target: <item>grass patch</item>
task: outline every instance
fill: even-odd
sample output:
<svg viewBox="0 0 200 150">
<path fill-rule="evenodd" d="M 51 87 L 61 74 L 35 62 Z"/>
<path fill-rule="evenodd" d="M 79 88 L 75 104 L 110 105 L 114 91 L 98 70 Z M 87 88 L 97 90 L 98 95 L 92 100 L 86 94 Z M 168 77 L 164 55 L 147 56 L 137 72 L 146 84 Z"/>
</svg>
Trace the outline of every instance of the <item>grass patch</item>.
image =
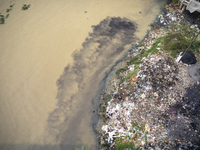
<svg viewBox="0 0 200 150">
<path fill-rule="evenodd" d="M 132 127 L 136 130 L 143 131 L 144 133 L 145 129 L 145 125 L 144 124 L 140 125 L 137 124 L 139 123 L 133 122 L 132 123 Z M 140 134 L 140 136 L 141 136 L 141 135 Z"/>
<path fill-rule="evenodd" d="M 170 28 L 167 33 L 164 37 L 163 36 L 161 42 L 163 45 L 163 49 L 167 52 L 169 52 L 172 57 L 176 57 L 179 53 L 185 51 L 196 35 L 197 32 L 196 29 L 190 29 L 190 26 L 188 25 L 179 24 L 177 25 L 170 25 Z M 190 49 L 191 50 L 195 49 L 197 52 L 200 45 L 200 40 L 198 37 L 192 45 Z"/>
<path fill-rule="evenodd" d="M 162 38 L 161 36 L 159 39 L 158 37 L 154 43 L 153 43 L 150 49 L 146 51 L 142 54 L 142 58 L 145 57 L 146 57 L 150 54 L 154 54 L 159 51 L 157 48 L 159 43 L 161 42 Z"/>
<path fill-rule="evenodd" d="M 140 59 L 141 61 L 140 56 L 136 56 L 138 57 L 128 58 L 127 62 L 127 66 L 134 64 L 135 64 L 134 71 L 129 73 L 125 78 L 125 81 L 127 81 L 133 77 L 134 77 L 137 75 L 138 67 L 139 63 L 140 65 Z"/>
<path fill-rule="evenodd" d="M 129 73 L 125 78 L 125 81 L 127 81 L 131 79 L 132 78 L 136 77 L 138 69 L 138 67 L 136 66 L 133 72 Z"/>
<path fill-rule="evenodd" d="M 138 65 L 140 64 L 140 57 L 138 56 L 136 57 L 132 57 L 128 58 L 127 62 L 126 62 L 128 66 L 133 64 Z"/>
<path fill-rule="evenodd" d="M 121 137 L 119 140 L 119 137 L 116 141 L 115 149 L 118 150 L 123 150 L 128 149 L 135 150 L 139 150 L 139 148 L 136 148 L 132 142 L 122 142 L 122 141 Z"/>
</svg>

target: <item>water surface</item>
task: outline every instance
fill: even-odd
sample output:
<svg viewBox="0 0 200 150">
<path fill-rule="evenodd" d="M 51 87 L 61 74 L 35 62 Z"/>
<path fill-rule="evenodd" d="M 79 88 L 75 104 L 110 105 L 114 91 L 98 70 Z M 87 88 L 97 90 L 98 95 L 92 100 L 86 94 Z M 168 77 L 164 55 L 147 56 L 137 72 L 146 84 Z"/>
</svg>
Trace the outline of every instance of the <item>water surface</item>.
<svg viewBox="0 0 200 150">
<path fill-rule="evenodd" d="M 98 92 L 100 82 L 104 78 L 106 70 L 116 62 L 126 51 L 130 46 L 131 43 L 143 38 L 150 24 L 159 12 L 159 6 L 160 2 L 157 0 L 105 0 L 98 1 L 94 0 L 50 0 L 36 1 L 26 0 L 14 1 L 0 0 L 0 10 L 1 14 L 6 15 L 6 10 L 11 4 L 15 4 L 9 14 L 10 14 L 4 25 L 0 25 L 0 67 L 1 71 L 0 74 L 0 134 L 0 149 L 71 149 L 71 147 L 83 144 L 88 145 L 96 145 L 96 138 L 91 125 L 93 115 L 92 111 L 96 109 L 92 102 Z M 31 4 L 31 7 L 25 11 L 20 10 L 23 4 Z"/>
</svg>

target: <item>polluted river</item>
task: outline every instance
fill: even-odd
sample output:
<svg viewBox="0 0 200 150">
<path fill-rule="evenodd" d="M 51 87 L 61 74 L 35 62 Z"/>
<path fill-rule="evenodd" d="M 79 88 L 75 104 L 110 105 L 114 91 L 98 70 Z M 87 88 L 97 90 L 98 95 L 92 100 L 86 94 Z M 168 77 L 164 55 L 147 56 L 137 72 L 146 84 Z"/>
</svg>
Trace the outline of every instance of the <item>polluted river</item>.
<svg viewBox="0 0 200 150">
<path fill-rule="evenodd" d="M 110 68 L 127 52 L 131 45 L 142 40 L 154 19 L 159 14 L 163 1 L 159 0 L 103 0 L 99 1 L 91 0 L 57 0 L 42 0 L 44 1 L 16 0 L 10 1 L 0 0 L 0 14 L 6 16 L 4 24 L 0 24 L 0 70 L 0 135 L 0 149 L 25 150 L 47 149 L 66 150 L 72 150 L 84 144 L 96 149 L 98 144 L 97 140 L 97 136 L 94 131 L 98 121 L 97 111 L 101 93 L 104 85 L 104 80 Z M 23 4 L 31 5 L 27 10 L 22 10 Z"/>
</svg>

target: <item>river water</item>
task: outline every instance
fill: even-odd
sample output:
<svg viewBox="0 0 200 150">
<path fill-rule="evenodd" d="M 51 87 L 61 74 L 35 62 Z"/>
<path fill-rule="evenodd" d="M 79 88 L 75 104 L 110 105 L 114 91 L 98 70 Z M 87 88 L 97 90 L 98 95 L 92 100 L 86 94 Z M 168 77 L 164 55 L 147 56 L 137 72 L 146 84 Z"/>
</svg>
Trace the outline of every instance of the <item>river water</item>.
<svg viewBox="0 0 200 150">
<path fill-rule="evenodd" d="M 65 149 L 69 150 L 84 144 L 93 147 L 97 144 L 96 138 L 92 125 L 97 121 L 92 119 L 97 114 L 92 112 L 97 109 L 97 103 L 95 99 L 102 87 L 101 81 L 105 76 L 106 72 L 117 60 L 121 58 L 128 49 L 132 43 L 137 42 L 143 38 L 149 28 L 149 25 L 160 11 L 161 0 L 103 0 L 99 1 L 93 0 L 33 0 L 16 0 L 10 1 L 4 0 L 0 0 L 0 13 L 3 15 L 9 14 L 9 18 L 5 19 L 5 24 L 0 25 L 0 112 L 0 149 L 20 149 Z M 23 4 L 32 4 L 28 10 L 21 10 Z M 7 14 L 6 9 L 15 4 Z"/>
</svg>

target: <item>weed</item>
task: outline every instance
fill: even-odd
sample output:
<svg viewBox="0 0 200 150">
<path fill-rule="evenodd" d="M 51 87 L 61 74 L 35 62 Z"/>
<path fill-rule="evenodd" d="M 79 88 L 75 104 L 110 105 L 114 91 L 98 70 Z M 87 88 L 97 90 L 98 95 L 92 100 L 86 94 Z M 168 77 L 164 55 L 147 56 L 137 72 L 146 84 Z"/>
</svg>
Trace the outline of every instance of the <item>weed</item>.
<svg viewBox="0 0 200 150">
<path fill-rule="evenodd" d="M 135 70 L 127 75 L 125 78 L 125 81 L 127 81 L 134 77 L 136 77 L 138 69 L 138 67 L 135 67 Z"/>
<path fill-rule="evenodd" d="M 190 26 L 181 24 L 177 25 L 170 25 L 170 30 L 168 30 L 167 34 L 163 37 L 162 38 L 161 43 L 163 44 L 163 48 L 165 51 L 170 53 L 173 58 L 181 52 L 185 51 L 190 43 L 191 43 L 196 34 L 196 33 L 195 29 L 190 29 Z M 196 47 L 197 45 L 197 49 L 200 45 L 200 41 L 198 38 L 193 44 L 193 48 L 195 44 Z M 192 47 L 191 48 L 192 50 Z"/>
<path fill-rule="evenodd" d="M 136 57 L 132 57 L 128 58 L 127 63 L 128 66 L 133 64 L 138 65 L 140 64 L 140 57 L 138 56 Z"/>
<path fill-rule="evenodd" d="M 158 38 L 157 38 L 155 42 L 153 44 L 150 49 L 146 51 L 142 54 L 142 58 L 145 57 L 146 57 L 150 54 L 154 54 L 159 51 L 157 48 L 159 43 L 161 42 L 162 37 Z"/>
<path fill-rule="evenodd" d="M 145 43 L 142 43 L 138 46 L 142 47 L 140 46 L 145 46 Z"/>
<path fill-rule="evenodd" d="M 135 150 L 139 150 L 139 148 L 136 148 L 132 142 L 122 142 L 122 139 L 120 138 L 121 139 L 117 138 L 115 146 L 116 150 L 121 150 L 128 149 Z"/>
<path fill-rule="evenodd" d="M 23 10 L 28 10 L 26 9 L 30 8 L 30 3 L 29 5 L 23 4 L 22 9 Z"/>
<path fill-rule="evenodd" d="M 6 17 L 7 19 L 9 16 L 9 14 L 7 14 Z"/>
<path fill-rule="evenodd" d="M 2 15 L 0 15 L 0 24 L 4 24 L 5 22 L 4 16 Z"/>
<path fill-rule="evenodd" d="M 132 122 L 132 127 L 136 129 L 134 130 L 144 131 L 145 129 L 145 125 L 144 124 L 138 125 L 138 123 L 134 122 Z"/>
<path fill-rule="evenodd" d="M 178 3 L 179 0 L 173 0 L 174 3 Z"/>
<path fill-rule="evenodd" d="M 82 149 L 76 148 L 74 149 L 76 150 L 87 150 L 87 149 L 83 144 L 81 148 Z"/>
</svg>

